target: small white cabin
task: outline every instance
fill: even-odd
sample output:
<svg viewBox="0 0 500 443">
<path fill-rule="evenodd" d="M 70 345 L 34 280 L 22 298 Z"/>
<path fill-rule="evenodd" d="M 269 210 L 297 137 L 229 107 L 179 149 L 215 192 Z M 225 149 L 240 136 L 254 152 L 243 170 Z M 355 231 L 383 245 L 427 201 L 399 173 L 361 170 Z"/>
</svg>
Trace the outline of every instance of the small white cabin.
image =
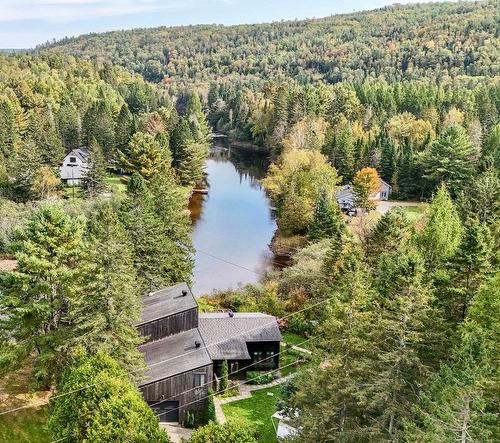
<svg viewBox="0 0 500 443">
<path fill-rule="evenodd" d="M 89 153 L 87 149 L 83 148 L 78 148 L 71 151 L 65 156 L 62 163 L 59 168 L 61 180 L 68 185 L 73 186 L 82 184 L 86 177 L 88 168 L 88 161 Z"/>
<path fill-rule="evenodd" d="M 354 190 L 354 186 L 350 183 L 339 188 L 336 194 L 336 199 L 339 204 L 342 208 L 351 207 L 356 207 L 356 194 Z M 392 191 L 392 187 L 387 183 L 381 179 L 379 181 L 379 190 L 371 195 L 370 198 L 372 200 L 388 200 L 390 196 Z"/>
</svg>

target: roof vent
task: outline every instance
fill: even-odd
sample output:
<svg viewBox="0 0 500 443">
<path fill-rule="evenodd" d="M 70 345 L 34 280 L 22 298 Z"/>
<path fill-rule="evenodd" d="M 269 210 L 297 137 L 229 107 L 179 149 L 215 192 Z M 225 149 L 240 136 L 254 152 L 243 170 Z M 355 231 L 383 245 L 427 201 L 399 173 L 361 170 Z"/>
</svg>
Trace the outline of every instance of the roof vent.
<svg viewBox="0 0 500 443">
<path fill-rule="evenodd" d="M 186 296 L 188 292 L 186 291 L 188 290 L 182 290 L 182 294 L 181 292 L 182 296 Z"/>
<path fill-rule="evenodd" d="M 232 310 L 231 309 L 228 313 L 229 317 L 232 317 L 230 318 L 234 317 L 234 314 Z"/>
<path fill-rule="evenodd" d="M 195 347 L 198 348 L 202 345 L 201 344 L 199 341 L 195 341 Z"/>
</svg>

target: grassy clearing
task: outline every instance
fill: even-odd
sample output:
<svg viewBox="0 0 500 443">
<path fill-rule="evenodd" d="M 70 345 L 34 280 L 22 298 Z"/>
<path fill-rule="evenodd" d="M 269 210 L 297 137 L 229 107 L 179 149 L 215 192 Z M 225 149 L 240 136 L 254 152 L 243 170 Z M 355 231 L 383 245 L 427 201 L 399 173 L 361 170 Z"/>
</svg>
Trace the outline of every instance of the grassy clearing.
<svg viewBox="0 0 500 443">
<path fill-rule="evenodd" d="M 304 343 L 307 339 L 308 338 L 289 332 L 283 332 L 282 335 L 283 341 L 289 345 L 294 345 L 299 346 L 303 348 L 308 349 L 308 342 Z"/>
<path fill-rule="evenodd" d="M 126 191 L 127 186 L 126 181 L 127 177 L 122 175 L 112 174 L 111 174 L 106 177 L 106 183 L 109 187 L 110 188 L 111 192 L 120 194 L 121 193 L 125 193 Z"/>
<path fill-rule="evenodd" d="M 49 432 L 45 429 L 45 425 L 47 417 L 47 407 L 36 408 L 32 408 L 15 412 L 15 413 L 0 416 L 0 443 L 48 443 L 52 441 Z"/>
<path fill-rule="evenodd" d="M 26 366 L 1 378 L 0 381 L 0 411 L 3 411 L 26 405 L 32 405 L 32 407 L 0 416 L 0 443 L 43 443 L 52 441 L 48 432 L 45 428 L 45 424 L 47 417 L 47 405 L 40 406 L 48 401 L 50 395 L 50 391 L 37 391 L 30 388 L 31 379 L 32 381 L 30 364 Z"/>
<path fill-rule="evenodd" d="M 258 433 L 258 441 L 261 443 L 274 443 L 277 441 L 275 428 L 273 424 L 272 416 L 276 411 L 276 403 L 280 396 L 280 385 L 251 392 L 252 397 L 244 400 L 223 404 L 222 409 L 227 418 L 240 419 L 245 420 L 257 428 Z"/>
</svg>

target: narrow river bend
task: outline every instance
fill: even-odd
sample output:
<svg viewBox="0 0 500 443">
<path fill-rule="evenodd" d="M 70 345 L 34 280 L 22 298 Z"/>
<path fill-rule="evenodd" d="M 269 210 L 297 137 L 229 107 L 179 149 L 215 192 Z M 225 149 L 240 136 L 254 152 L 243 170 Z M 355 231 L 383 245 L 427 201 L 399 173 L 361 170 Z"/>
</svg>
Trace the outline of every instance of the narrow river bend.
<svg viewBox="0 0 500 443">
<path fill-rule="evenodd" d="M 190 208 L 193 225 L 192 239 L 196 251 L 193 278 L 193 291 L 196 296 L 211 293 L 215 290 L 237 288 L 242 285 L 260 281 L 264 272 L 273 267 L 273 255 L 268 246 L 276 229 L 276 224 L 270 207 L 270 203 L 259 182 L 265 175 L 268 165 L 266 154 L 250 152 L 239 148 L 214 146 L 206 164 L 206 172 L 208 176 L 208 195 L 194 194 L 190 202 Z"/>
</svg>

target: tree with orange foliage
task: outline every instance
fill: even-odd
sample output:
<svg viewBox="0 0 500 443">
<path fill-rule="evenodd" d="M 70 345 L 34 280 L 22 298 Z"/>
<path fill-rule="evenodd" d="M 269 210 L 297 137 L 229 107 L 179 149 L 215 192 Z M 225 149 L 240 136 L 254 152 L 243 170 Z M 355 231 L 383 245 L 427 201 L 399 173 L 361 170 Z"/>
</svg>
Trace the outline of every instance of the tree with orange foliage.
<svg viewBox="0 0 500 443">
<path fill-rule="evenodd" d="M 356 200 L 359 207 L 366 211 L 375 209 L 376 203 L 370 199 L 370 196 L 378 191 L 380 186 L 380 178 L 376 169 L 369 167 L 365 167 L 357 172 L 353 180 L 354 190 L 356 194 Z"/>
</svg>

